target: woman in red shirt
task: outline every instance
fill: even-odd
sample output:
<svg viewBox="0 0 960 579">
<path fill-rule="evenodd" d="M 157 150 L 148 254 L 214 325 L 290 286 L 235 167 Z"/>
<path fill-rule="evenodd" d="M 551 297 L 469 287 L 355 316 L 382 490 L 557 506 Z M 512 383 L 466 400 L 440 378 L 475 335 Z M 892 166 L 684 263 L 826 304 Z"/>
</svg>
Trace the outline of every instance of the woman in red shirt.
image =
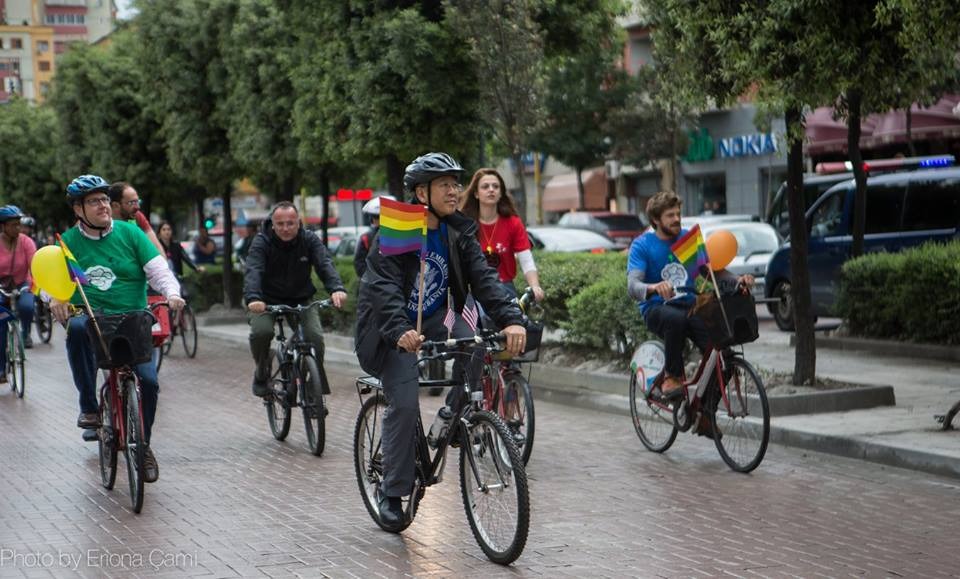
<svg viewBox="0 0 960 579">
<path fill-rule="evenodd" d="M 466 215 L 478 221 L 478 239 L 489 264 L 497 269 L 501 283 L 516 297 L 517 292 L 513 282 L 516 275 L 518 262 L 528 285 L 532 288 L 537 302 L 543 299 L 543 292 L 531 251 L 531 247 L 524 225 L 518 215 L 513 201 L 500 174 L 491 167 L 477 170 L 464 194 L 461 210 Z"/>
<path fill-rule="evenodd" d="M 35 308 L 34 295 L 29 291 L 32 281 L 30 265 L 36 250 L 33 240 L 20 232 L 20 221 L 23 216 L 18 207 L 11 205 L 0 207 L 0 284 L 6 291 L 20 288 L 21 292 L 16 304 L 8 304 L 5 297 L 0 297 L 0 303 L 11 309 L 15 309 L 20 320 L 24 346 L 28 348 L 32 347 L 30 332 Z M 6 345 L 8 325 L 4 319 L 0 324 L 0 383 L 6 383 Z"/>
</svg>

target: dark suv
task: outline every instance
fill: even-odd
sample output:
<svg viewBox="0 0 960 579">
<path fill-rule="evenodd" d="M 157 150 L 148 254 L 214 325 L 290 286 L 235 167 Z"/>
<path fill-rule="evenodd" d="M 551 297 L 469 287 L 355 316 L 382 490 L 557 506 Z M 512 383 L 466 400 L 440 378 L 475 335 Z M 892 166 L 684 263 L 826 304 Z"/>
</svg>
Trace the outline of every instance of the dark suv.
<svg viewBox="0 0 960 579">
<path fill-rule="evenodd" d="M 896 252 L 930 241 L 947 241 L 960 239 L 960 168 L 914 171 L 881 175 L 868 178 L 867 191 L 866 226 L 864 240 L 865 252 Z M 806 212 L 806 222 L 809 234 L 808 257 L 813 315 L 828 316 L 832 314 L 839 287 L 840 268 L 850 255 L 852 241 L 855 182 L 851 178 L 828 189 Z M 783 330 L 792 330 L 790 247 L 788 242 L 774 254 L 769 263 L 766 276 L 766 296 L 781 299 L 771 309 L 778 327 Z"/>
<path fill-rule="evenodd" d="M 617 249 L 628 248 L 632 241 L 644 231 L 647 225 L 641 217 L 633 214 L 598 211 L 572 211 L 563 215 L 558 222 L 558 226 L 562 227 L 591 230 L 599 233 L 610 239 Z"/>
</svg>

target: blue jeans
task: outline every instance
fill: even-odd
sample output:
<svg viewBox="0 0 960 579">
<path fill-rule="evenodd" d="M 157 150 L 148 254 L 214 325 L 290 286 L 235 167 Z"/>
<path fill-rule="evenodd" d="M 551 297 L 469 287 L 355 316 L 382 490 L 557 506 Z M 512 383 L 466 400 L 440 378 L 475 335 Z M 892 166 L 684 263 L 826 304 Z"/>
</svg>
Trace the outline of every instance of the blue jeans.
<svg viewBox="0 0 960 579">
<path fill-rule="evenodd" d="M 82 413 L 98 412 L 97 369 L 94 346 L 86 328 L 88 316 L 83 315 L 71 318 L 68 325 L 66 346 L 68 359 L 75 385 L 79 394 L 80 409 Z M 156 413 L 159 387 L 156 366 L 152 360 L 133 367 L 140 380 L 145 439 L 150 444 L 152 426 Z"/>
<path fill-rule="evenodd" d="M 21 326 L 22 337 L 25 341 L 29 333 L 32 325 L 35 308 L 35 296 L 24 288 L 17 300 L 16 309 L 16 314 Z M 8 322 L 0 322 L 0 371 L 5 371 L 7 360 L 7 340 Z M 6 306 L 6 298 L 0 298 L 0 303 Z"/>
</svg>

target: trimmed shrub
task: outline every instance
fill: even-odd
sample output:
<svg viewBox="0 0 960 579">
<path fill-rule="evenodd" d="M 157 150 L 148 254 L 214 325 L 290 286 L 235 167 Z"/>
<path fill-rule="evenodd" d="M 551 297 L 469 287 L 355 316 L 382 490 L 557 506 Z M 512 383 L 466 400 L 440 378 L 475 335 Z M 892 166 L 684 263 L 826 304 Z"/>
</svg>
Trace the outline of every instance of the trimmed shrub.
<svg viewBox="0 0 960 579">
<path fill-rule="evenodd" d="M 544 311 L 544 321 L 548 327 L 559 328 L 566 322 L 571 321 L 567 302 L 586 288 L 606 276 L 616 274 L 620 276 L 625 294 L 627 255 L 622 253 L 591 254 L 587 253 L 546 253 L 538 252 L 535 256 L 541 285 L 545 292 L 545 299 L 541 305 Z M 526 286 L 521 273 L 516 281 L 518 291 L 522 291 Z"/>
<path fill-rule="evenodd" d="M 610 272 L 568 300 L 569 320 L 562 323 L 562 327 L 567 331 L 565 341 L 574 344 L 579 344 L 608 351 L 613 349 L 620 354 L 631 355 L 633 351 L 640 343 L 653 337 L 646 327 L 635 302 L 627 295 L 625 273 Z"/>
<path fill-rule="evenodd" d="M 207 264 L 202 274 L 186 268 L 183 284 L 187 290 L 191 307 L 198 312 L 206 311 L 214 304 L 222 304 L 224 295 L 223 286 L 222 265 Z M 234 271 L 232 275 L 232 293 L 237 304 L 241 304 L 242 298 L 243 278 L 242 273 Z"/>
<path fill-rule="evenodd" d="M 960 344 L 960 300 L 960 241 L 947 244 L 931 243 L 896 254 L 870 254 L 847 262 L 842 269 L 837 311 L 846 321 L 852 334 L 871 337 L 897 339 L 943 344 Z"/>
</svg>

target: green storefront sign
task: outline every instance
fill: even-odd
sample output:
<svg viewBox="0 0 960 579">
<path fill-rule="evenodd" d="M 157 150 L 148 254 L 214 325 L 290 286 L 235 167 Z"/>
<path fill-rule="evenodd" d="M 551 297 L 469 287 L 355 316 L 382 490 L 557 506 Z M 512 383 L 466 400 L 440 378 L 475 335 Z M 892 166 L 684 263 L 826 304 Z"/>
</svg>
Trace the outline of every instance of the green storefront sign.
<svg viewBox="0 0 960 579">
<path fill-rule="evenodd" d="M 692 130 L 688 132 L 689 143 L 686 155 L 684 156 L 684 160 L 688 162 L 700 162 L 710 160 L 714 158 L 714 150 L 713 141 L 706 128 L 700 128 L 699 131 Z"/>
</svg>

